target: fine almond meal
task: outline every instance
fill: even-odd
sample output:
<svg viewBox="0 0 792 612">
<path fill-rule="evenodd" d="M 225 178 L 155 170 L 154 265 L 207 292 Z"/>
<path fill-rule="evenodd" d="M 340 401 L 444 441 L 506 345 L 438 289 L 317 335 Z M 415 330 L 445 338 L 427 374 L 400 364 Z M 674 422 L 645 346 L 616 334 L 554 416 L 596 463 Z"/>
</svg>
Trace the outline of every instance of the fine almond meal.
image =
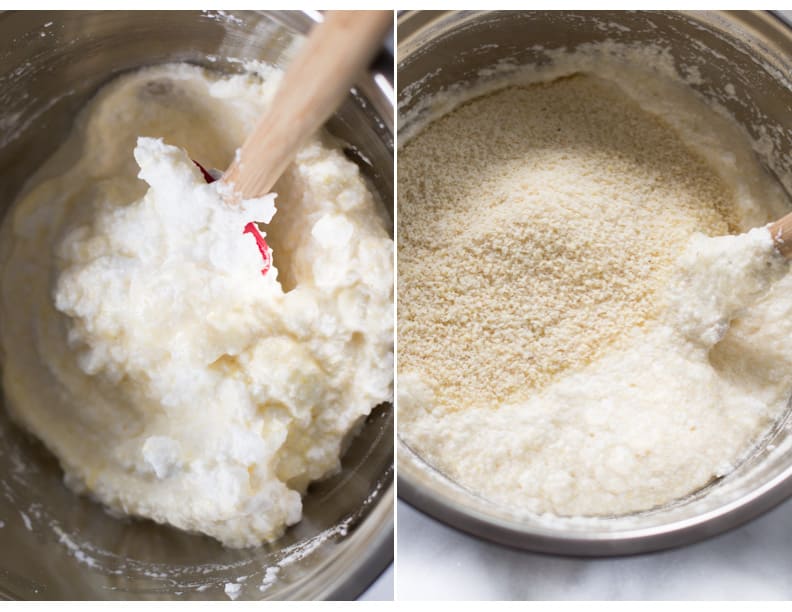
<svg viewBox="0 0 792 612">
<path fill-rule="evenodd" d="M 731 470 L 785 409 L 792 387 L 787 373 L 792 367 L 792 347 L 781 340 L 792 332 L 792 280 L 764 225 L 789 207 L 779 187 L 758 165 L 747 141 L 731 122 L 715 114 L 682 85 L 652 75 L 603 66 L 602 73 L 589 67 L 542 78 L 526 78 L 461 101 L 450 112 L 425 124 L 399 149 L 398 232 L 398 416 L 400 437 L 427 462 L 470 491 L 511 509 L 562 516 L 597 516 L 629 513 L 660 506 L 694 491 Z"/>
</svg>

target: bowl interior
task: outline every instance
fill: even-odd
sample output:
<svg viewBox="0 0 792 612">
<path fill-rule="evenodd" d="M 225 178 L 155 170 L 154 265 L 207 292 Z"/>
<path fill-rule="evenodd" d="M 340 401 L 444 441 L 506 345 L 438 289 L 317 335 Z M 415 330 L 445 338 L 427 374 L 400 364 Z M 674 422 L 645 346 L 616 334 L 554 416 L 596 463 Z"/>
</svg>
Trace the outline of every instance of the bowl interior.
<svg viewBox="0 0 792 612">
<path fill-rule="evenodd" d="M 414 131 L 443 98 L 443 92 L 476 83 L 495 66 L 543 65 L 550 61 L 549 51 L 578 49 L 583 45 L 611 42 L 644 47 L 650 44 L 667 49 L 679 75 L 698 74 L 691 86 L 722 112 L 728 112 L 743 127 L 763 165 L 792 193 L 792 89 L 787 75 L 792 74 L 792 36 L 788 26 L 770 13 L 748 12 L 585 11 L 478 12 L 410 13 L 400 18 L 397 54 L 399 137 Z M 547 520 L 506 511 L 459 487 L 426 464 L 403 441 L 399 441 L 399 493 L 410 502 L 433 515 L 467 531 L 506 544 L 547 552 L 581 555 L 627 554 L 674 546 L 717 533 L 746 520 L 792 494 L 792 443 L 789 414 L 784 416 L 733 473 L 682 500 L 650 512 L 598 520 L 562 519 Z"/>
<path fill-rule="evenodd" d="M 211 539 L 145 521 L 113 517 L 98 504 L 65 488 L 57 461 L 41 445 L 12 424 L 0 409 L 0 597 L 30 599 L 225 599 L 224 584 L 239 581 L 241 599 L 355 597 L 391 560 L 393 447 L 392 405 L 376 407 L 348 448 L 340 473 L 311 487 L 304 501 L 304 519 L 275 544 L 254 549 L 230 550 Z M 5 41 L 0 58 L 0 166 L 4 180 L 0 185 L 0 204 L 3 214 L 30 175 L 53 152 L 68 133 L 75 114 L 100 86 L 121 72 L 156 63 L 184 61 L 227 72 L 242 71 L 240 60 L 259 59 L 282 68 L 291 56 L 295 44 L 313 21 L 301 12 L 106 12 L 21 12 L 0 14 L 0 30 Z M 382 202 L 392 202 L 393 125 L 389 101 L 369 74 L 328 124 L 329 130 L 348 143 L 348 154 L 357 162 Z"/>
</svg>

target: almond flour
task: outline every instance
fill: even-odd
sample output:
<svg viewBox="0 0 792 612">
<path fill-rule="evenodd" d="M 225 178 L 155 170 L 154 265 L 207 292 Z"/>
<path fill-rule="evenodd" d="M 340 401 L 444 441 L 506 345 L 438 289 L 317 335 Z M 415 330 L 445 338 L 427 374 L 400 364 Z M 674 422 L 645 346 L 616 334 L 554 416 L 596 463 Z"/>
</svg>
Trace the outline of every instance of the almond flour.
<svg viewBox="0 0 792 612">
<path fill-rule="evenodd" d="M 694 230 L 721 235 L 737 228 L 733 197 L 714 171 L 661 121 L 647 113 L 607 82 L 594 76 L 577 75 L 547 83 L 507 88 L 465 104 L 433 124 L 404 147 L 399 156 L 399 301 L 400 363 L 403 369 L 424 369 L 428 362 L 442 361 L 427 371 L 445 404 L 463 406 L 525 400 L 566 371 L 579 369 L 604 354 L 627 331 L 658 317 L 657 291 L 665 285 L 674 259 Z"/>
<path fill-rule="evenodd" d="M 767 223 L 789 204 L 777 185 L 762 171 L 738 127 L 709 109 L 682 86 L 652 73 L 599 63 L 582 73 L 571 58 L 564 78 L 508 86 L 459 104 L 453 111 L 425 126 L 399 152 L 398 416 L 400 437 L 425 461 L 469 491 L 514 511 L 565 517 L 624 515 L 665 505 L 732 471 L 785 410 L 792 390 L 789 373 L 792 369 L 792 281 L 783 262 L 774 261 L 769 233 L 759 230 L 740 236 L 715 239 Z M 753 272 L 767 270 L 767 279 L 754 279 Z"/>
</svg>

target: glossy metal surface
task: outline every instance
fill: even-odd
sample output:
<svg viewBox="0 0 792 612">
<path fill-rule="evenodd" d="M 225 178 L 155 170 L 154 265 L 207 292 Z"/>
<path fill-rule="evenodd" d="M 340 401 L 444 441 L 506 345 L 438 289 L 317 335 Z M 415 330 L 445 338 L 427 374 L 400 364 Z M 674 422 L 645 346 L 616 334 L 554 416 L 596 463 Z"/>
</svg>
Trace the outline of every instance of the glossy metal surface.
<svg viewBox="0 0 792 612">
<path fill-rule="evenodd" d="M 656 43 L 668 48 L 678 69 L 696 66 L 702 77 L 694 87 L 700 94 L 721 104 L 755 140 L 770 134 L 757 149 L 760 158 L 789 189 L 790 152 L 792 148 L 792 34 L 787 24 L 769 12 L 571 12 L 567 11 L 529 12 L 407 12 L 399 18 L 397 55 L 399 130 L 406 128 L 401 115 L 419 107 L 422 101 L 456 84 L 476 81 L 479 71 L 505 58 L 518 65 L 546 62 L 542 49 L 575 48 L 580 45 L 609 39 L 628 44 Z M 398 446 L 399 495 L 413 506 L 446 523 L 480 537 L 514 547 L 549 553 L 585 556 L 636 554 L 682 545 L 718 534 L 753 518 L 792 495 L 792 451 L 789 447 L 791 434 L 788 414 L 732 474 L 681 501 L 660 509 L 626 517 L 612 517 L 603 522 L 548 521 L 512 514 L 466 491 L 429 467 L 400 440 Z M 736 95 L 729 96 L 729 83 Z"/>
<path fill-rule="evenodd" d="M 209 539 L 145 521 L 113 518 L 99 505 L 66 489 L 57 462 L 36 442 L 12 425 L 0 409 L 0 598 L 47 599 L 225 599 L 224 585 L 247 576 L 240 584 L 240 598 L 355 598 L 389 565 L 393 555 L 393 443 L 392 406 L 380 406 L 370 417 L 344 457 L 342 473 L 311 487 L 305 501 L 304 519 L 275 544 L 255 549 L 230 550 Z M 283 67 L 301 33 L 310 29 L 311 15 L 299 12 L 110 12 L 17 12 L 0 14 L 0 207 L 5 211 L 31 172 L 50 155 L 67 134 L 76 113 L 98 87 L 121 72 L 161 62 L 186 61 L 225 71 L 241 71 L 241 65 L 225 58 L 260 59 Z M 358 162 L 384 203 L 393 202 L 393 135 L 392 90 L 381 74 L 370 73 L 327 126 L 349 144 L 348 154 Z M 276 580 L 270 582 L 265 571 L 280 564 Z"/>
</svg>

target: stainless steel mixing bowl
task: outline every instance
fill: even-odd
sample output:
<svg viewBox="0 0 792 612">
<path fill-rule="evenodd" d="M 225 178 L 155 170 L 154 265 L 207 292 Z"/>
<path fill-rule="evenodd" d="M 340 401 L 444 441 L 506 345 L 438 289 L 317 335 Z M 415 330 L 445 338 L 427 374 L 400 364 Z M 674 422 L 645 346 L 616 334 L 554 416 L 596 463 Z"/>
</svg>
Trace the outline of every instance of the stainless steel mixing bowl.
<svg viewBox="0 0 792 612">
<path fill-rule="evenodd" d="M 47 599 L 223 599 L 226 582 L 240 584 L 239 598 L 353 598 L 362 592 L 393 559 L 393 431 L 391 406 L 379 406 L 370 417 L 344 457 L 342 473 L 311 487 L 305 501 L 304 519 L 275 544 L 255 549 L 229 550 L 212 539 L 143 521 L 111 517 L 100 505 L 66 490 L 58 464 L 42 446 L 11 424 L 0 409 L 0 598 Z M 225 72 L 241 71 L 241 64 L 227 59 L 261 59 L 280 67 L 288 61 L 294 43 L 312 24 L 312 14 L 297 12 L 168 12 L 17 12 L 0 14 L 0 166 L 0 204 L 5 211 L 29 175 L 50 155 L 67 134 L 76 113 L 100 85 L 120 73 L 146 65 L 183 60 Z M 393 202 L 393 91 L 381 73 L 368 73 L 327 127 L 349 144 L 349 153 L 359 164 L 384 203 Z"/>
<path fill-rule="evenodd" d="M 630 45 L 657 44 L 667 48 L 680 74 L 697 74 L 693 88 L 733 116 L 753 139 L 758 157 L 790 192 L 792 185 L 792 30 L 779 16 L 765 12 L 600 12 L 596 11 L 498 12 L 464 12 L 418 11 L 401 14 L 398 24 L 397 65 L 399 134 L 413 127 L 404 117 L 418 117 L 429 96 L 441 96 L 444 90 L 478 81 L 480 72 L 504 60 L 516 65 L 547 63 L 546 50 L 575 49 L 584 44 L 608 40 Z M 654 511 L 602 521 L 548 521 L 506 511 L 466 491 L 424 463 L 401 439 L 397 445 L 399 495 L 413 506 L 446 523 L 492 541 L 541 552 L 576 555 L 616 555 L 651 551 L 685 544 L 723 532 L 766 511 L 792 494 L 792 437 L 787 414 L 759 444 L 755 451 L 731 474 L 683 500 Z"/>
</svg>

